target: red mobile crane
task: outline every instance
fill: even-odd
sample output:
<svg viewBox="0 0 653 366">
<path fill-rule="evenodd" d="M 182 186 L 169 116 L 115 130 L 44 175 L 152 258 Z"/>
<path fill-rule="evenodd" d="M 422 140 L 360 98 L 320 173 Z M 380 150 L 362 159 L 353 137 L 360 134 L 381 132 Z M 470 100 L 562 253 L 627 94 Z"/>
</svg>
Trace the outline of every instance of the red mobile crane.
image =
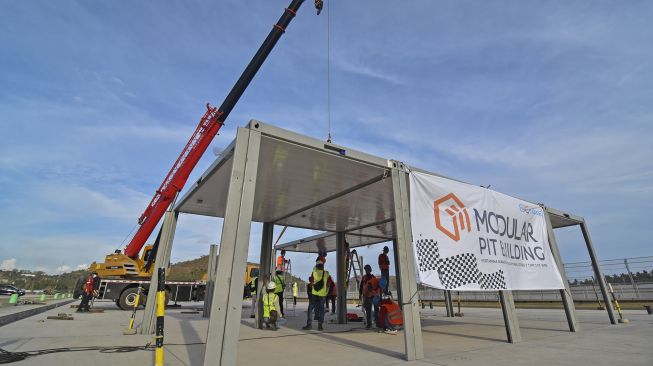
<svg viewBox="0 0 653 366">
<path fill-rule="evenodd" d="M 191 172 L 208 147 L 214 137 L 223 125 L 226 119 L 282 35 L 302 4 L 305 0 L 292 0 L 270 32 L 221 105 L 217 108 L 207 104 L 207 110 L 201 119 L 195 131 L 145 210 L 138 220 L 138 229 L 122 254 L 120 251 L 107 255 L 104 263 L 91 263 L 90 271 L 96 271 L 102 278 L 113 277 L 139 279 L 145 279 L 150 277 L 152 273 L 152 263 L 157 245 L 150 245 L 146 246 L 142 256 L 138 256 L 149 237 L 176 196 L 183 188 Z M 323 5 L 323 0 L 315 0 L 315 6 L 319 15 Z"/>
</svg>

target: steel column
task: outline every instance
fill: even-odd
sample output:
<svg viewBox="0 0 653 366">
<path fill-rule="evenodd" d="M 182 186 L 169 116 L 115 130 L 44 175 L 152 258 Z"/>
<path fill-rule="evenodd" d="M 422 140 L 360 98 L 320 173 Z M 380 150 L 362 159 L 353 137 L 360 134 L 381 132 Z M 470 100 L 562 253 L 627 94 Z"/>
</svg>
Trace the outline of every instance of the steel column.
<svg viewBox="0 0 653 366">
<path fill-rule="evenodd" d="M 395 299 L 400 299 L 402 298 L 400 284 L 398 279 L 398 275 L 400 272 L 399 267 L 398 248 L 398 244 L 396 238 L 392 240 L 393 250 L 393 256 L 395 269 L 396 279 L 396 295 Z"/>
<path fill-rule="evenodd" d="M 213 244 L 210 247 L 208 262 L 207 274 L 208 278 L 205 287 L 205 291 L 203 313 L 203 317 L 210 317 L 210 309 L 212 297 L 212 293 L 214 289 L 215 285 L 215 272 L 217 265 L 217 245 Z"/>
<path fill-rule="evenodd" d="M 611 324 L 615 324 L 617 323 L 614 312 L 613 306 L 606 286 L 604 277 L 590 237 L 589 231 L 587 227 L 587 223 L 584 221 L 579 224 L 585 241 L 592 264 L 595 276 L 601 290 L 601 291 L 605 305 Z"/>
<path fill-rule="evenodd" d="M 560 289 L 560 293 L 568 323 L 569 329 L 571 332 L 575 332 L 580 329 L 576 315 L 575 306 L 564 266 L 555 235 L 551 223 L 549 214 L 544 207 L 544 213 L 547 229 L 547 233 L 552 254 L 559 270 L 563 281 L 564 289 Z"/>
<path fill-rule="evenodd" d="M 451 294 L 451 290 L 444 290 L 444 297 L 446 312 L 446 316 L 449 317 L 454 317 L 454 311 L 452 298 Z"/>
<path fill-rule="evenodd" d="M 237 360 L 237 350 L 242 308 L 242 297 L 250 235 L 261 136 L 259 132 L 247 129 L 239 128 L 237 132 L 233 163 L 228 190 L 224 222 L 222 231 L 220 253 L 217 265 L 216 278 L 224 279 L 221 286 L 217 286 L 213 292 L 211 315 L 209 322 L 207 340 L 205 350 L 204 365 L 236 366 Z"/>
<path fill-rule="evenodd" d="M 346 317 L 347 309 L 347 303 L 346 274 L 347 270 L 346 265 L 346 255 L 345 232 L 336 232 L 336 270 L 337 300 L 336 304 L 338 324 L 345 324 L 347 321 Z"/>
<path fill-rule="evenodd" d="M 405 358 L 410 361 L 424 358 L 418 298 L 418 291 L 415 276 L 416 272 L 414 259 L 408 195 L 407 174 L 403 163 L 393 161 L 391 170 L 394 204 L 395 229 L 398 253 L 398 266 L 399 270 L 398 277 L 401 296 L 399 302 L 403 312 L 404 322 Z"/>
<path fill-rule="evenodd" d="M 506 290 L 499 291 L 500 300 L 507 336 L 508 342 L 513 343 L 517 343 L 522 341 L 521 333 L 520 331 L 518 319 L 516 313 L 512 291 Z"/>
<path fill-rule="evenodd" d="M 263 310 L 262 295 L 265 285 L 270 278 L 270 274 L 272 270 L 272 264 L 269 258 L 274 256 L 274 251 L 272 245 L 273 243 L 274 223 L 267 222 L 263 223 L 262 234 L 259 264 L 260 262 L 259 273 L 259 277 L 257 289 L 257 299 L 252 301 L 252 306 L 256 302 L 255 309 L 252 309 L 252 313 L 256 315 L 256 324 L 259 329 L 263 329 Z M 278 300 L 283 302 L 283 299 Z"/>
<path fill-rule="evenodd" d="M 152 273 L 148 290 L 148 295 L 144 312 L 142 325 L 140 331 L 141 334 L 154 334 L 156 327 L 156 292 L 158 276 L 157 268 L 169 268 L 171 252 L 177 223 L 178 212 L 173 210 L 174 203 L 169 206 L 164 216 L 164 219 L 161 230 L 161 235 L 157 250 L 154 264 L 152 265 L 155 269 Z"/>
</svg>

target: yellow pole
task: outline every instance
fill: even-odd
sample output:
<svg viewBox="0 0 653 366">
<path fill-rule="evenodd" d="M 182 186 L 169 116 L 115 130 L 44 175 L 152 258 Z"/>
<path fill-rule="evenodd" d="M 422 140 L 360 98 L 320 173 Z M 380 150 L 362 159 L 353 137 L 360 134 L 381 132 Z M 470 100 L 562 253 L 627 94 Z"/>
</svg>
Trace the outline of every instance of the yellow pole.
<svg viewBox="0 0 653 366">
<path fill-rule="evenodd" d="M 128 330 L 132 330 L 134 324 L 136 311 L 140 304 L 140 299 L 141 289 L 142 289 L 139 285 L 134 305 L 132 314 L 131 316 Z"/>
<path fill-rule="evenodd" d="M 155 366 L 163 366 L 163 340 L 164 320 L 165 298 L 165 268 L 159 268 L 158 271 L 157 296 L 157 306 L 156 313 L 157 317 L 156 326 L 156 334 L 155 338 L 156 342 L 155 357 Z"/>
</svg>

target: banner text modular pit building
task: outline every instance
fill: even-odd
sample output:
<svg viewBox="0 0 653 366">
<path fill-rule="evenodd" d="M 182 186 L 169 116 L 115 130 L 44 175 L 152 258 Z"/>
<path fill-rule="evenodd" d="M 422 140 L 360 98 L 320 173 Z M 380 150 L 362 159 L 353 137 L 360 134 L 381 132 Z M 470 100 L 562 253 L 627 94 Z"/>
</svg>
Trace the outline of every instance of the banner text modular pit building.
<svg viewBox="0 0 653 366">
<path fill-rule="evenodd" d="M 212 294 L 204 365 L 236 365 L 238 339 L 242 307 L 242 293 L 252 221 L 264 223 L 260 256 L 270 260 L 262 260 L 260 273 L 269 273 L 274 268 L 273 227 L 279 225 L 324 231 L 324 235 L 276 246 L 291 251 L 315 252 L 319 241 L 326 251 L 336 251 L 338 285 L 345 284 L 345 240 L 353 248 L 384 242 L 392 242 L 395 255 L 395 269 L 398 276 L 398 299 L 404 315 L 404 350 L 406 361 L 424 358 L 421 331 L 409 208 L 409 171 L 416 171 L 437 175 L 407 165 L 399 161 L 385 159 L 302 135 L 252 119 L 245 127 L 239 128 L 234 140 L 165 216 L 157 256 L 157 265 L 169 262 L 178 214 L 183 213 L 225 218 L 221 235 L 217 241 L 221 243 L 215 278 L 232 279 L 217 284 Z M 553 230 L 560 227 L 579 225 L 584 236 L 597 279 L 603 279 L 585 221 L 581 218 L 545 206 L 550 245 L 565 284 L 567 283 Z M 518 342 L 521 338 L 511 291 L 503 290 L 500 296 L 508 342 Z M 580 330 L 568 286 L 560 290 L 570 331 Z M 600 285 L 611 324 L 616 321 L 604 282 L 600 280 Z M 155 319 L 153 307 L 146 307 L 143 329 L 151 331 Z M 338 322 L 345 322 L 346 302 L 338 301 Z M 338 289 L 339 300 L 347 293 Z"/>
</svg>

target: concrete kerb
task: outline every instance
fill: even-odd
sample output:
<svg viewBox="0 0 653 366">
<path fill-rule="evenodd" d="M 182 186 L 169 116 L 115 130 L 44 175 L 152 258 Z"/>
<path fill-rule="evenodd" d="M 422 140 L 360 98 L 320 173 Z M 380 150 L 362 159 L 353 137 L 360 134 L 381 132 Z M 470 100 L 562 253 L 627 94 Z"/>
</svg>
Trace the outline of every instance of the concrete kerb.
<svg viewBox="0 0 653 366">
<path fill-rule="evenodd" d="M 55 308 L 69 304 L 77 300 L 70 299 L 46 305 L 35 308 L 28 309 L 23 311 L 17 312 L 0 317 L 0 326 L 3 326 L 19 320 L 39 314 Z"/>
</svg>

